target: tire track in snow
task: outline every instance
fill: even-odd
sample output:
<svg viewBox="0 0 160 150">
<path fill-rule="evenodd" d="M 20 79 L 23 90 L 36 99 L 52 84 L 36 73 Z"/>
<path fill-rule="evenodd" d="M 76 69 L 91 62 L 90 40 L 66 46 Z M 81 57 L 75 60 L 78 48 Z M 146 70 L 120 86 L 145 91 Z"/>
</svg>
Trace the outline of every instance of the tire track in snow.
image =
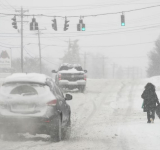
<svg viewBox="0 0 160 150">
<path fill-rule="evenodd" d="M 133 86 L 132 84 L 128 97 L 129 102 L 130 100 L 130 105 L 127 110 L 123 118 L 125 125 L 126 123 L 126 122 L 128 114 L 132 113 L 131 112 L 131 110 L 133 102 L 133 90 L 135 86 L 135 83 L 133 83 Z M 120 141 L 121 145 L 121 146 L 123 150 L 127 150 L 131 148 L 128 147 L 130 146 L 126 144 L 129 142 L 125 139 L 128 138 L 126 136 Z M 125 128 L 125 130 L 127 129 L 128 131 L 128 132 L 129 134 L 129 129 L 128 128 Z M 124 128 L 122 129 L 124 130 Z M 126 132 L 127 132 L 126 130 L 125 133 Z"/>
<path fill-rule="evenodd" d="M 135 137 L 134 139 L 131 137 L 128 138 L 128 136 L 126 136 L 127 134 L 125 133 L 131 133 L 131 132 L 128 126 L 126 125 L 128 124 L 127 121 L 128 117 L 131 116 L 132 107 L 133 101 L 134 96 L 133 93 L 135 86 L 137 83 L 133 82 L 131 85 L 131 89 L 130 89 L 128 97 L 128 101 L 130 102 L 129 105 L 128 109 L 125 111 L 123 116 L 120 117 L 122 117 L 121 120 L 122 120 L 121 123 L 123 123 L 119 125 L 120 129 L 120 133 L 121 137 L 119 141 L 118 143 L 117 141 L 117 146 L 119 143 L 122 149 L 123 150 L 129 150 L 130 148 L 129 141 L 127 141 L 131 138 L 133 139 L 131 140 L 134 141 L 135 141 Z M 140 147 L 139 149 L 141 149 Z"/>
<path fill-rule="evenodd" d="M 98 113 L 100 111 L 103 103 L 104 102 L 107 100 L 112 99 L 110 102 L 111 103 L 113 101 L 113 96 L 115 96 L 115 91 L 119 91 L 121 89 L 122 85 L 122 83 L 118 81 L 118 83 L 116 80 L 106 85 L 102 86 L 103 90 L 99 93 L 95 95 L 93 99 L 89 99 L 93 107 L 92 110 L 88 116 L 82 122 L 81 119 L 77 120 L 81 123 L 79 127 L 77 128 L 75 128 L 77 132 L 76 131 L 76 136 L 71 139 L 72 142 L 77 143 L 83 146 L 83 143 L 81 143 L 85 136 L 82 135 L 82 138 L 81 136 L 82 132 L 88 127 L 86 127 L 90 122 L 97 112 Z M 108 141 L 109 143 L 110 139 L 103 138 L 98 140 L 97 138 L 96 142 L 97 141 L 97 144 L 94 142 L 94 141 L 96 137 L 97 136 L 93 137 L 93 140 L 90 136 L 88 139 L 84 139 L 88 141 L 89 139 L 91 145 L 94 145 L 94 149 L 96 146 L 98 149 L 98 143 L 99 145 L 100 146 L 105 147 L 105 150 L 108 146 Z M 72 149 L 72 146 L 70 146 L 66 145 L 66 149 Z M 89 133 L 93 132 L 91 130 L 93 129 L 89 128 L 90 129 L 86 131 Z M 84 110 L 84 114 L 85 116 L 85 112 Z M 102 94 L 105 93 L 104 95 Z M 79 123 L 78 121 L 77 123 Z M 117 92 L 116 93 L 117 95 Z M 112 95 L 112 98 L 111 97 Z"/>
<path fill-rule="evenodd" d="M 90 114 L 84 121 L 78 129 L 78 131 L 82 132 L 81 131 L 85 128 L 85 124 L 86 126 L 94 116 L 96 112 L 97 114 L 98 109 L 99 111 L 101 107 L 104 102 L 104 97 L 106 99 L 110 97 L 111 93 L 109 92 L 113 90 L 111 89 L 116 86 L 114 85 L 117 84 L 117 81 L 113 81 L 115 82 L 112 84 L 113 85 L 108 88 L 110 89 L 106 91 L 109 93 L 106 97 L 106 95 L 103 95 L 104 96 L 100 98 L 102 100 L 99 102 L 100 103 L 96 105 L 94 101 L 98 99 L 99 99 L 100 95 L 101 97 L 101 93 L 103 93 L 104 90 L 105 92 L 108 87 L 107 88 L 105 84 L 105 86 L 102 91 L 103 92 L 101 92 L 93 99 L 95 100 L 91 100 L 93 108 Z"/>
<path fill-rule="evenodd" d="M 117 91 L 117 96 L 115 101 L 117 104 L 119 100 L 122 96 L 123 92 L 121 91 L 125 90 L 126 85 L 127 84 L 122 81 L 121 83 L 122 85 L 118 92 Z M 114 141 L 111 141 L 110 144 L 108 144 L 107 150 L 111 150 L 115 148 L 113 147 L 116 147 L 117 145 L 117 148 L 119 143 L 115 143 Z M 116 117 L 117 113 L 117 108 L 113 108 L 113 107 L 111 108 L 115 110 L 114 111 L 112 115 L 112 116 L 114 116 L 110 118 L 114 118 L 115 115 Z"/>
</svg>

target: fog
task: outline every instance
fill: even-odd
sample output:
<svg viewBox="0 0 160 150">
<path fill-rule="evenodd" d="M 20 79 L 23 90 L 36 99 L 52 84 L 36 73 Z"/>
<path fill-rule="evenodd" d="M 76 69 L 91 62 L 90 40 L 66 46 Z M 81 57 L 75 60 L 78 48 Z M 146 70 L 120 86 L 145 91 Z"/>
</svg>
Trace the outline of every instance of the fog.
<svg viewBox="0 0 160 150">
<path fill-rule="evenodd" d="M 159 63 L 160 57 L 160 21 L 159 17 L 160 11 L 160 1 L 156 0 L 85 0 L 78 1 L 71 0 L 0 0 L 0 86 L 7 81 L 6 77 L 14 73 L 19 73 L 23 72 L 22 79 L 27 81 L 26 88 L 32 82 L 37 81 L 41 85 L 46 85 L 49 93 L 54 97 L 48 99 L 47 94 L 41 97 L 37 94 L 32 100 L 33 93 L 26 91 L 28 95 L 18 99 L 17 105 L 25 105 L 20 101 L 25 99 L 29 104 L 34 99 L 31 109 L 31 114 L 27 116 L 27 110 L 29 105 L 22 107 L 20 118 L 21 125 L 26 131 L 30 129 L 31 133 L 26 132 L 9 135 L 7 139 L 2 133 L 0 140 L 0 149 L 9 150 L 38 150 L 42 149 L 51 150 L 55 150 L 59 149 L 64 150 L 104 150 L 108 149 L 117 150 L 130 150 L 134 149 L 149 150 L 159 150 L 159 127 L 160 121 L 157 115 L 154 124 L 148 126 L 146 113 L 143 113 L 141 95 L 147 82 L 152 82 L 156 87 L 156 93 L 160 98 L 160 88 L 159 84 L 160 74 Z M 30 122 L 23 119 L 26 117 L 42 117 L 42 113 L 46 117 L 50 118 L 53 114 L 53 107 L 48 107 L 48 105 L 55 106 L 58 102 L 56 94 L 66 100 L 65 94 L 71 94 L 74 98 L 70 101 L 64 102 L 66 107 L 71 109 L 71 117 L 60 115 L 61 122 L 64 127 L 62 119 L 70 118 L 72 122 L 67 123 L 71 130 L 70 139 L 63 139 L 55 142 L 49 134 L 47 128 L 43 128 L 43 134 L 38 134 L 36 126 L 32 128 L 27 127 Z M 59 90 L 60 85 L 59 81 L 63 79 L 63 73 L 67 75 L 67 71 L 58 72 L 59 67 L 64 63 L 77 64 L 83 66 L 81 72 L 72 69 L 71 84 L 72 85 L 77 74 L 79 79 L 84 81 L 80 83 L 86 85 L 81 89 L 76 82 L 76 89 L 63 88 Z M 2 97 L 4 93 L 0 90 L 0 133 L 3 129 L 1 126 L 5 117 L 1 117 L 3 115 L 10 115 L 17 116 L 17 112 L 11 112 L 13 108 L 5 110 L 5 98 L 12 104 L 12 96 Z M 45 106 L 44 111 L 36 116 L 33 111 L 41 98 L 45 101 L 41 106 Z M 39 30 L 30 30 L 30 24 L 35 18 Z M 43 81 L 34 74 L 34 78 L 28 75 L 29 73 L 40 73 L 48 75 L 43 77 Z M 85 24 L 85 31 L 77 31 L 77 24 L 81 25 L 80 20 Z M 57 31 L 52 28 L 53 19 L 56 19 L 57 25 Z M 69 28 L 64 32 L 65 20 L 68 20 Z M 125 25 L 121 26 L 121 15 L 124 15 L 125 21 Z M 13 28 L 13 18 L 16 17 L 17 29 Z M 9 126 L 11 122 L 7 122 L 6 126 Z M 51 80 L 55 81 L 56 85 L 51 82 Z M 45 120 L 49 125 L 50 120 Z M 57 133 L 61 132 L 58 127 Z M 47 83 L 48 76 L 51 77 Z M 23 15 L 23 24 L 21 21 Z M 15 106 L 15 110 L 19 107 Z M 10 134 L 10 129 L 7 133 Z M 64 95 L 60 92 L 63 91 Z"/>
<path fill-rule="evenodd" d="M 63 57 L 65 52 L 68 50 L 68 41 L 79 40 L 80 53 L 82 56 L 85 52 L 89 54 L 102 55 L 110 59 L 107 67 L 111 68 L 114 63 L 123 67 L 139 67 L 143 68 L 143 75 L 148 64 L 148 52 L 152 51 L 155 46 L 155 42 L 159 36 L 158 16 L 159 8 L 157 7 L 127 12 L 126 11 L 147 7 L 158 4 L 158 1 L 135 1 L 131 0 L 115 1 L 83 1 L 75 1 L 71 0 L 65 1 L 60 0 L 60 1 L 47 0 L 47 2 L 42 0 L 40 1 L 36 0 L 32 1 L 16 0 L 1 1 L 1 13 L 12 14 L 20 14 L 14 10 L 20 10 L 22 6 L 23 9 L 29 11 L 24 13 L 24 15 L 32 15 L 24 18 L 24 29 L 24 44 L 23 42 L 24 50 L 24 57 L 39 57 L 38 38 L 37 31 L 30 31 L 29 25 L 34 15 L 38 14 L 47 15 L 45 16 L 34 16 L 39 25 L 42 51 L 43 63 L 51 68 L 55 67 L 61 63 L 59 59 Z M 21 57 L 21 43 L 20 32 L 21 26 L 19 21 L 17 30 L 12 27 L 12 19 L 15 15 L 5 15 L 1 14 L 1 22 L 0 26 L 1 36 L 1 50 L 11 49 L 12 53 L 12 59 Z M 86 25 L 86 32 L 77 32 L 77 26 L 80 16 L 84 17 L 83 21 Z M 54 31 L 51 26 L 53 17 L 45 17 L 48 16 L 61 16 L 56 18 L 57 20 L 58 31 Z M 116 13 L 125 11 L 125 26 L 121 26 L 120 17 L 121 13 Z M 64 32 L 63 29 L 65 15 L 69 21 L 69 29 Z M 95 15 L 109 13 L 108 15 L 97 16 Z M 17 20 L 20 21 L 20 17 L 16 16 Z M 46 46 L 51 45 L 53 46 Z"/>
</svg>

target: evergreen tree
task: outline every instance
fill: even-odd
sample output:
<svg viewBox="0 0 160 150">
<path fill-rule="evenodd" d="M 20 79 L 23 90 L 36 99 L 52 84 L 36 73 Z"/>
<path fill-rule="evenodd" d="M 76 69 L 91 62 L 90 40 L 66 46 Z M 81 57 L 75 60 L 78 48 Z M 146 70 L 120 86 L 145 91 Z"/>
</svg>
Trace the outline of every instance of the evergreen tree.
<svg viewBox="0 0 160 150">
<path fill-rule="evenodd" d="M 152 52 L 149 53 L 149 60 L 150 58 L 149 66 L 147 70 L 147 73 L 148 77 L 160 75 L 160 36 L 157 41 L 155 43 L 155 47 Z"/>
</svg>

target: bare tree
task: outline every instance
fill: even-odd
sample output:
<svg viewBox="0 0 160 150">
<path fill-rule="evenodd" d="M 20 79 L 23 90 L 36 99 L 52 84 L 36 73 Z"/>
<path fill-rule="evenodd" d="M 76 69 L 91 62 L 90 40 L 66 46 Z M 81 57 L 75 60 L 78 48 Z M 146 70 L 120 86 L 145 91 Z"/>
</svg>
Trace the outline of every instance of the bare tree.
<svg viewBox="0 0 160 150">
<path fill-rule="evenodd" d="M 69 48 L 67 52 L 64 56 L 63 59 L 63 63 L 79 64 L 81 64 L 79 53 L 79 49 L 80 49 L 78 44 L 78 40 L 76 40 L 71 43 L 69 43 Z"/>
<path fill-rule="evenodd" d="M 147 73 L 148 77 L 160 75 L 160 36 L 157 41 L 155 43 L 155 47 L 152 52 L 149 53 L 149 60 L 150 58 L 149 66 L 147 70 Z"/>
<path fill-rule="evenodd" d="M 39 62 L 39 58 L 33 58 L 25 57 L 24 60 L 24 72 L 31 73 L 31 72 L 38 73 L 40 72 L 40 68 L 39 64 L 40 66 Z M 18 57 L 17 59 L 13 59 L 12 62 L 12 67 L 15 71 L 16 72 L 21 72 L 21 61 Z M 42 73 L 44 74 L 51 75 L 51 72 L 42 61 Z"/>
</svg>

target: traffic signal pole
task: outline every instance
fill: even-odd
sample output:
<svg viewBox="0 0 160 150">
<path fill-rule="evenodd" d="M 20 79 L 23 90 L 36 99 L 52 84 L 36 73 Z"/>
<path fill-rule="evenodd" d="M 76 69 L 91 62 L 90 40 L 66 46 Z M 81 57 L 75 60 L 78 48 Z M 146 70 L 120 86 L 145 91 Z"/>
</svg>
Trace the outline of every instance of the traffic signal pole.
<svg viewBox="0 0 160 150">
<path fill-rule="evenodd" d="M 40 33 L 38 28 L 38 35 L 39 47 L 39 56 L 40 68 L 40 73 L 42 73 L 42 69 L 41 60 L 41 48 L 40 37 Z"/>
<path fill-rule="evenodd" d="M 21 6 L 21 70 L 23 74 L 23 8 Z"/>
<path fill-rule="evenodd" d="M 28 10 L 23 10 L 22 6 L 21 9 L 22 10 L 16 10 L 16 12 L 20 12 L 21 22 L 20 20 L 21 24 L 21 70 L 22 74 L 24 70 L 23 67 L 23 21 L 24 23 L 23 18 L 25 16 L 23 16 L 25 12 L 28 12 Z"/>
</svg>

